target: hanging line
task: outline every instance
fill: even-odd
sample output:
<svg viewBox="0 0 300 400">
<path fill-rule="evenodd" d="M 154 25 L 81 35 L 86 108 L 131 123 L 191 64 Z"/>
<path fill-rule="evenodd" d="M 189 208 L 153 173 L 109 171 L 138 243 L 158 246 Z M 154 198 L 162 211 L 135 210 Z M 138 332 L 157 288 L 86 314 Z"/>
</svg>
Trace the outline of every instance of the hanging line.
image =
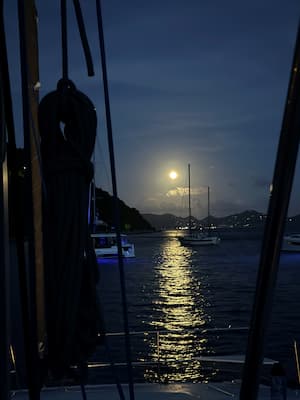
<svg viewBox="0 0 300 400">
<path fill-rule="evenodd" d="M 271 314 L 273 298 L 276 284 L 279 260 L 282 240 L 296 165 L 300 136 L 300 24 L 299 22 L 293 61 L 291 69 L 289 87 L 285 107 L 273 179 L 273 186 L 270 199 L 262 246 L 253 307 L 247 349 L 240 394 L 240 400 L 256 400 L 258 393 L 259 381 L 263 358 L 266 334 Z"/>
<path fill-rule="evenodd" d="M 94 72 L 93 63 L 89 46 L 85 29 L 84 22 L 79 1 L 80 0 L 73 0 L 80 35 L 85 56 L 87 67 L 88 72 L 88 76 L 94 76 Z M 63 77 L 68 80 L 68 57 L 67 34 L 67 23 L 66 4 L 66 0 L 61 0 L 61 11 L 62 43 L 62 61 Z M 46 196 L 46 190 L 45 183 L 43 178 L 42 165 L 41 155 L 39 141 L 39 137 L 38 128 L 35 124 L 33 118 L 31 110 L 30 111 L 30 117 L 33 136 L 35 144 L 35 148 L 37 153 L 42 181 L 43 191 Z M 31 88 L 34 92 L 38 90 L 34 87 Z M 31 77 L 29 71 L 28 79 L 29 81 Z M 13 142 L 14 137 L 13 135 L 10 142 Z M 9 122 L 11 119 L 13 124 L 13 119 L 9 117 Z M 14 132 L 14 127 L 10 130 Z M 13 147 L 16 147 L 15 143 Z M 33 81 L 31 78 L 31 83 Z"/>
<path fill-rule="evenodd" d="M 125 396 L 119 379 L 116 371 L 116 367 L 111 355 L 112 353 L 111 349 L 109 345 L 107 336 L 104 333 L 104 339 L 105 351 L 110 364 L 110 366 L 112 373 L 113 377 L 114 377 L 118 392 L 121 400 L 125 400 Z"/>
<path fill-rule="evenodd" d="M 79 0 L 73 0 L 73 3 L 78 27 L 87 67 L 88 76 L 94 76 L 93 63 L 89 46 L 86 33 L 83 17 Z M 66 0 L 61 0 L 61 30 L 62 52 L 62 74 L 63 80 L 69 80 L 68 57 L 68 45 L 67 22 L 67 5 Z"/>
<path fill-rule="evenodd" d="M 68 58 L 67 37 L 67 19 L 66 4 L 66 0 L 61 0 L 61 30 L 62 50 L 62 76 L 64 80 L 68 80 Z"/>
<path fill-rule="evenodd" d="M 119 395 L 120 400 L 125 400 L 125 397 L 123 389 L 116 371 L 116 366 L 112 356 L 112 351 L 110 347 L 108 337 L 105 332 L 100 332 L 100 338 L 102 334 L 103 335 L 104 347 L 105 353 L 110 364 L 112 375 L 114 377 L 117 388 Z M 100 301 L 98 304 L 99 315 L 104 315 L 104 313 Z"/>
<path fill-rule="evenodd" d="M 124 266 L 122 252 L 121 235 L 120 211 L 117 192 L 116 174 L 114 154 L 114 150 L 110 106 L 108 84 L 106 64 L 105 48 L 103 26 L 100 0 L 96 0 L 96 6 L 98 29 L 102 73 L 104 92 L 105 108 L 106 116 L 107 134 L 109 150 L 112 181 L 115 216 L 115 223 L 118 252 L 118 260 L 120 279 L 122 304 L 124 325 L 125 339 L 126 353 L 128 373 L 130 399 L 134 400 L 134 390 L 132 369 L 131 354 L 128 317 L 128 312 L 125 283 Z"/>
<path fill-rule="evenodd" d="M 79 0 L 73 0 L 74 7 L 77 20 L 78 27 L 80 35 L 87 66 L 88 76 L 94 76 L 93 62 L 92 59 L 90 49 L 88 43 L 87 37 L 84 24 L 81 8 Z"/>
</svg>

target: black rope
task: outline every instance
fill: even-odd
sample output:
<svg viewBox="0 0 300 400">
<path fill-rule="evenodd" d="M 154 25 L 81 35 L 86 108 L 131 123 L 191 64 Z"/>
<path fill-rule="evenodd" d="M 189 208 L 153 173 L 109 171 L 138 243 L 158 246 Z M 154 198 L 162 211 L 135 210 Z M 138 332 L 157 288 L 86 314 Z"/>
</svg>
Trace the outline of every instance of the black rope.
<svg viewBox="0 0 300 400">
<path fill-rule="evenodd" d="M 134 400 L 134 389 L 132 369 L 130 341 L 128 317 L 128 311 L 126 294 L 126 290 L 123 258 L 121 240 L 121 234 L 120 211 L 117 191 L 116 174 L 112 128 L 108 84 L 106 64 L 105 48 L 103 26 L 100 0 L 96 0 L 96 7 L 98 27 L 98 31 L 102 71 L 104 93 L 106 117 L 107 131 L 110 159 L 113 192 L 115 216 L 115 223 L 118 252 L 118 260 L 120 279 L 122 303 L 124 326 L 125 338 L 126 354 L 128 370 L 129 389 L 130 399 Z"/>
<path fill-rule="evenodd" d="M 86 382 L 88 373 L 88 365 L 87 367 L 86 363 L 81 363 L 79 366 L 80 380 L 80 384 L 81 392 L 83 400 L 87 400 L 87 397 L 85 387 Z"/>
<path fill-rule="evenodd" d="M 125 397 L 124 392 L 119 379 L 114 361 L 112 356 L 112 352 L 109 343 L 108 338 L 104 329 L 105 325 L 103 319 L 101 324 L 103 328 L 101 332 L 99 332 L 99 342 L 104 344 L 104 347 L 105 353 L 109 362 L 112 374 L 115 380 L 115 384 L 116 384 L 120 399 L 125 400 Z M 104 314 L 102 310 L 100 302 L 98 304 L 98 312 L 101 318 L 103 318 Z"/>
<path fill-rule="evenodd" d="M 62 75 L 63 79 L 67 80 L 68 78 L 68 53 L 67 32 L 67 15 L 66 4 L 66 0 L 61 0 L 61 31 L 62 51 Z"/>
<path fill-rule="evenodd" d="M 85 385 L 82 383 L 80 383 L 81 392 L 83 400 L 87 400 L 86 390 L 85 389 Z"/>
<path fill-rule="evenodd" d="M 82 14 L 79 0 L 73 0 L 78 27 L 85 56 L 87 67 L 88 72 L 88 76 L 94 76 L 94 72 L 92 59 L 90 49 L 89 47 L 86 33 Z"/>
<path fill-rule="evenodd" d="M 87 66 L 88 76 L 94 76 L 94 71 L 92 57 L 87 38 L 84 22 L 80 4 L 79 0 L 73 0 L 73 2 L 76 18 L 82 45 Z M 68 66 L 68 48 L 67 11 L 66 0 L 61 0 L 61 32 L 62 54 L 62 76 L 64 80 L 68 80 L 69 73 Z"/>
<path fill-rule="evenodd" d="M 114 377 L 118 392 L 121 400 L 125 400 L 125 396 L 119 379 L 117 374 L 116 367 L 111 355 L 111 350 L 108 341 L 107 337 L 105 335 L 104 340 L 104 342 L 106 354 L 108 358 L 110 365 L 113 377 Z"/>
<path fill-rule="evenodd" d="M 98 279 L 98 267 L 88 227 L 89 187 L 93 174 L 93 167 L 90 160 L 94 149 L 97 121 L 95 107 L 86 95 L 80 92 L 71 81 L 61 80 L 57 86 L 57 90 L 46 95 L 39 104 L 39 122 L 41 138 L 41 149 L 43 164 L 43 172 L 48 196 L 44 201 L 44 247 L 47 325 L 48 339 L 48 365 L 54 376 L 62 378 L 70 366 L 80 364 L 95 350 L 100 325 L 97 304 L 96 286 Z M 62 132 L 60 123 L 66 124 Z"/>
</svg>

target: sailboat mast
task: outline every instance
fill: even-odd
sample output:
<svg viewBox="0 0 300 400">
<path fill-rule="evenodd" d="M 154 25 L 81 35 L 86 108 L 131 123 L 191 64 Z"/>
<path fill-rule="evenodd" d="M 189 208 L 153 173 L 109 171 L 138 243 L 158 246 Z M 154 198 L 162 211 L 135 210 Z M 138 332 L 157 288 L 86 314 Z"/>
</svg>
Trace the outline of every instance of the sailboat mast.
<svg viewBox="0 0 300 400">
<path fill-rule="evenodd" d="M 189 234 L 191 234 L 191 197 L 190 180 L 190 164 L 188 164 L 188 186 L 189 190 L 188 193 L 189 209 L 189 218 L 188 222 L 189 226 Z"/>
</svg>

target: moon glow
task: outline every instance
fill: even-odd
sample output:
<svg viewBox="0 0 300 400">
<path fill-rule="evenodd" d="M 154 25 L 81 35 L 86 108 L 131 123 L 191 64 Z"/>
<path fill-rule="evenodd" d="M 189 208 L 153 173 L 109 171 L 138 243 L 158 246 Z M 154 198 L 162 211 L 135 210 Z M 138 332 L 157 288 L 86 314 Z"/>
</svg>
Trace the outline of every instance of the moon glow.
<svg viewBox="0 0 300 400">
<path fill-rule="evenodd" d="M 178 176 L 177 172 L 173 170 L 169 173 L 169 177 L 173 180 L 175 180 Z"/>
</svg>

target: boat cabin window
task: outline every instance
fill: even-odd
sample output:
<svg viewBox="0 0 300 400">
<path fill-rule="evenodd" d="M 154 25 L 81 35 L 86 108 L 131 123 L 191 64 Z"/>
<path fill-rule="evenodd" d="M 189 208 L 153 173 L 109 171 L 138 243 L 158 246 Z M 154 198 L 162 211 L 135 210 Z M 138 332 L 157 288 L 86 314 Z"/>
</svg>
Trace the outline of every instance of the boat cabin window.
<svg viewBox="0 0 300 400">
<path fill-rule="evenodd" d="M 117 245 L 116 240 L 116 238 L 112 237 L 93 237 L 94 245 L 95 248 L 108 248 L 112 246 L 116 246 Z"/>
<path fill-rule="evenodd" d="M 92 237 L 94 246 L 95 249 L 100 248 L 108 248 L 113 246 L 117 246 L 117 241 L 116 237 L 112 236 L 107 236 L 109 237 L 103 236 L 94 236 Z M 121 241 L 122 245 L 127 243 L 127 239 L 125 236 L 121 235 Z"/>
</svg>

